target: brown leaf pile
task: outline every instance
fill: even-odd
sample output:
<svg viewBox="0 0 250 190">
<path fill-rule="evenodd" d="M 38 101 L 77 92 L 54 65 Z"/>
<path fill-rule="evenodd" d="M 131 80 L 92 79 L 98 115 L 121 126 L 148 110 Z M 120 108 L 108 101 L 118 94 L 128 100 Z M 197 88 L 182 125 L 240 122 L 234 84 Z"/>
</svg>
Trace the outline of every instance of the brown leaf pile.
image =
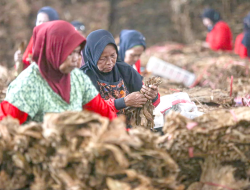
<svg viewBox="0 0 250 190">
<path fill-rule="evenodd" d="M 205 161 L 202 165 L 202 173 L 199 182 L 196 182 L 192 184 L 188 187 L 188 190 L 218 190 L 225 189 L 230 190 L 228 189 L 246 190 L 250 188 L 250 182 L 247 180 L 241 180 L 235 179 L 234 174 L 235 170 L 236 169 L 231 166 L 223 166 L 216 160 L 210 157 L 205 160 Z"/>
<path fill-rule="evenodd" d="M 231 53 L 219 52 L 213 52 L 213 51 L 201 48 L 201 43 L 186 46 L 176 45 L 174 46 L 166 43 L 164 46 L 156 48 L 156 47 L 149 48 L 144 55 L 142 59 L 145 65 L 151 56 L 155 56 L 163 60 L 179 67 L 187 70 L 196 74 L 196 80 L 192 87 L 198 86 L 203 87 L 208 87 L 214 90 L 216 89 L 225 90 L 230 92 L 231 88 L 231 76 L 233 76 L 233 84 L 232 93 L 233 97 L 237 96 L 242 94 L 242 91 L 247 92 L 247 83 L 243 83 L 243 87 L 238 81 L 248 79 L 250 74 L 249 69 L 250 64 L 248 60 L 241 60 L 238 56 Z M 164 86 L 165 90 L 161 89 L 162 95 L 171 93 L 170 89 L 177 89 L 183 86 L 180 84 L 176 84 L 172 85 L 173 81 L 168 81 Z M 168 49 L 168 46 L 173 47 Z"/>
<path fill-rule="evenodd" d="M 153 111 L 155 107 L 154 106 L 152 103 L 152 100 L 146 100 L 148 101 L 144 104 L 142 108 L 127 108 L 125 114 L 127 118 L 127 123 L 133 127 L 141 127 L 149 129 L 153 129 L 154 127 L 154 118 Z M 147 87 L 148 87 L 151 85 L 158 86 L 161 84 L 161 80 L 160 77 L 152 77 L 147 80 L 144 85 Z M 141 93 L 143 93 L 142 91 Z"/>
<path fill-rule="evenodd" d="M 237 108 L 237 109 L 213 111 L 197 118 L 190 120 L 174 112 L 166 116 L 166 121 L 163 129 L 166 139 L 168 138 L 166 146 L 167 149 L 174 159 L 178 160 L 190 157 L 202 157 L 204 158 L 210 155 L 217 157 L 221 161 L 232 161 L 236 160 L 249 161 L 250 149 L 250 132 L 249 128 L 250 120 L 249 116 L 250 112 L 250 108 Z M 190 149 L 192 149 L 192 153 L 190 153 Z"/>
<path fill-rule="evenodd" d="M 208 112 L 212 110 L 210 109 L 215 109 L 221 107 L 225 108 L 229 108 L 234 105 L 234 97 L 229 95 L 231 94 L 227 91 L 219 89 L 214 89 L 214 90 L 208 87 L 196 87 L 188 89 L 186 88 L 174 88 L 170 90 L 167 90 L 169 86 L 168 84 L 164 83 L 163 82 L 159 91 L 161 95 L 176 93 L 181 92 L 186 92 L 189 96 L 191 100 L 191 101 L 195 102 L 199 109 L 199 111 L 206 112 Z M 210 106 L 208 108 L 207 104 L 208 105 Z"/>
<path fill-rule="evenodd" d="M 107 119 L 95 114 L 85 111 L 81 112 L 67 112 L 59 114 L 46 114 L 43 124 L 31 123 L 20 127 L 18 121 L 10 118 L 6 118 L 0 122 L 0 189 L 7 189 L 5 190 L 30 188 L 30 190 L 78 190 L 107 189 L 114 190 L 118 189 L 137 190 L 155 190 L 160 189 L 181 190 L 185 187 L 178 185 L 176 179 L 179 171 L 178 166 L 165 150 L 158 147 L 159 136 L 145 129 L 133 129 L 127 132 L 125 123 L 121 119 L 117 119 L 111 122 Z"/>
<path fill-rule="evenodd" d="M 175 112 L 169 113 L 166 117 L 165 125 L 163 129 L 165 135 L 161 137 L 161 141 L 160 142 L 161 146 L 165 147 L 168 152 L 177 163 L 179 166 L 181 171 L 179 175 L 179 180 L 184 184 L 188 186 L 191 183 L 199 180 L 201 172 L 200 163 L 206 158 L 211 156 L 223 164 L 230 165 L 237 167 L 237 171 L 235 175 L 240 178 L 246 178 L 249 167 L 250 149 L 250 134 L 249 127 L 250 121 L 249 116 L 250 112 L 250 108 L 244 107 L 228 110 L 223 109 L 212 111 L 192 120 L 186 118 Z"/>
<path fill-rule="evenodd" d="M 212 90 L 211 88 L 206 87 L 200 88 L 202 87 L 194 87 L 196 88 L 187 89 L 183 89 L 183 92 L 187 92 L 190 98 L 190 99 L 196 103 L 200 103 L 199 102 L 208 104 L 211 103 L 219 105 L 221 105 L 224 107 L 229 107 L 233 105 L 233 97 L 230 97 L 229 93 L 226 91 L 220 89 L 216 89 Z"/>
</svg>

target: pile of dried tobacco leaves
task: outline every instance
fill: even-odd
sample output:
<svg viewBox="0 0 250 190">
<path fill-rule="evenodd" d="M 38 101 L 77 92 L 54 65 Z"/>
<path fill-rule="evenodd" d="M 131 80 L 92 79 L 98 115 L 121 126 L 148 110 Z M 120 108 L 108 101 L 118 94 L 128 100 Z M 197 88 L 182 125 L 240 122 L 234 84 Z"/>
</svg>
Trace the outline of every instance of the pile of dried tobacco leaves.
<svg viewBox="0 0 250 190">
<path fill-rule="evenodd" d="M 173 112 L 167 115 L 165 125 L 163 130 L 165 135 L 161 138 L 161 146 L 165 147 L 168 152 L 178 164 L 181 170 L 180 174 L 182 182 L 186 185 L 199 180 L 201 173 L 200 163 L 207 157 L 213 157 L 222 164 L 231 165 L 237 168 L 235 175 L 239 178 L 247 178 L 250 158 L 250 128 L 249 130 L 250 120 L 249 116 L 250 112 L 250 108 L 245 107 L 228 110 L 216 110 L 194 119 L 195 120 L 190 120 L 175 112 Z"/>
<path fill-rule="evenodd" d="M 186 46 L 175 44 L 167 43 L 163 46 L 155 46 L 148 48 L 142 58 L 142 64 L 146 65 L 150 57 L 153 56 L 157 57 L 167 62 L 189 71 L 195 74 L 197 78 L 193 85 L 191 87 L 197 86 L 210 88 L 214 90 L 216 89 L 225 90 L 232 93 L 231 94 L 233 97 L 238 96 L 244 96 L 249 93 L 248 83 L 250 74 L 249 70 L 250 66 L 250 62 L 246 59 L 244 60 L 239 58 L 239 56 L 232 54 L 234 53 L 216 52 L 201 47 L 201 43 L 193 44 Z M 170 94 L 172 89 L 184 88 L 182 84 L 175 83 L 172 81 L 166 80 L 165 84 L 161 86 L 161 95 Z"/>
<path fill-rule="evenodd" d="M 199 182 L 195 182 L 191 184 L 188 188 L 188 190 L 222 190 L 220 189 L 230 190 L 234 189 L 241 190 L 248 190 L 250 187 L 250 183 L 248 180 L 240 179 L 236 179 L 234 175 L 236 169 L 229 165 L 225 166 L 221 165 L 216 159 L 209 157 L 201 164 L 202 170 L 202 171 Z"/>
<path fill-rule="evenodd" d="M 32 123 L 22 126 L 20 126 L 18 121 L 11 118 L 6 118 L 0 122 L 0 189 L 10 190 L 14 189 L 47 190 L 79 190 L 106 189 L 115 190 L 119 189 L 154 190 L 183 190 L 184 186 L 178 184 L 176 180 L 179 170 L 178 166 L 175 162 L 163 148 L 158 147 L 159 136 L 147 130 L 141 129 L 133 129 L 127 132 L 125 124 L 121 119 L 117 119 L 111 122 L 107 119 L 95 114 L 85 111 L 81 112 L 67 112 L 59 114 L 50 114 L 46 115 L 42 124 Z"/>
</svg>

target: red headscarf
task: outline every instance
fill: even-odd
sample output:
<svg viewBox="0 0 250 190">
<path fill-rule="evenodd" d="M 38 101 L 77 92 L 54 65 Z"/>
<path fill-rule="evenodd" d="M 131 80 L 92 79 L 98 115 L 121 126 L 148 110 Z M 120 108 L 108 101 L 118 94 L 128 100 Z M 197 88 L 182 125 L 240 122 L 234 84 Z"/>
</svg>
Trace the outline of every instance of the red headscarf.
<svg viewBox="0 0 250 190">
<path fill-rule="evenodd" d="M 59 20 L 61 21 L 53 21 L 42 24 L 34 28 L 33 35 L 34 40 L 33 51 L 33 60 L 38 64 L 40 72 L 42 76 L 47 82 L 54 92 L 61 96 L 67 103 L 70 103 L 70 92 L 71 88 L 70 79 L 70 74 L 64 74 L 60 72 L 59 68 L 60 66 L 72 52 L 79 44 L 83 48 L 87 40 L 69 23 L 65 21 Z"/>
</svg>

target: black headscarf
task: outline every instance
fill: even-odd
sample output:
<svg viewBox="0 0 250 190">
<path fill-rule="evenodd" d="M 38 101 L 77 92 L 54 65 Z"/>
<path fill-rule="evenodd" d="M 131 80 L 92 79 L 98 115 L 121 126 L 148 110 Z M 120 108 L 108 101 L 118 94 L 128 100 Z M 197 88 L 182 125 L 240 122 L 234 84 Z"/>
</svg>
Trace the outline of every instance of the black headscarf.
<svg viewBox="0 0 250 190">
<path fill-rule="evenodd" d="M 242 42 L 243 45 L 247 48 L 248 52 L 248 57 L 250 57 L 250 13 L 244 18 L 243 22 L 244 26 L 244 36 Z"/>
<path fill-rule="evenodd" d="M 125 57 L 125 52 L 129 49 L 133 48 L 135 46 L 140 45 L 144 47 L 144 49 L 146 49 L 146 45 L 145 38 L 141 33 L 135 30 L 122 30 L 120 34 L 119 54 L 121 61 L 124 61 Z"/>
<path fill-rule="evenodd" d="M 78 21 L 72 21 L 71 24 L 78 30 L 85 31 L 85 29 L 86 29 L 84 24 Z"/>
<path fill-rule="evenodd" d="M 202 18 L 208 18 L 215 24 L 221 20 L 221 16 L 219 12 L 218 12 L 213 9 L 209 8 L 208 8 L 204 10 L 202 16 Z"/>
<path fill-rule="evenodd" d="M 113 44 L 118 54 L 118 52 L 117 47 L 115 43 L 115 41 L 111 33 L 105 30 L 99 29 L 101 30 L 97 30 L 90 33 L 87 38 L 87 42 L 85 48 L 86 63 L 81 69 L 89 76 L 93 83 L 99 91 L 99 85 L 98 87 L 97 81 L 98 79 L 111 83 L 118 82 L 121 77 L 124 81 L 130 93 L 131 92 L 138 91 L 141 89 L 142 85 L 142 79 L 139 73 L 138 73 L 129 65 L 123 62 L 121 62 L 117 61 L 114 67 L 111 72 L 105 73 L 100 71 L 97 66 L 97 63 L 103 51 L 108 44 Z"/>
<path fill-rule="evenodd" d="M 37 14 L 42 13 L 46 13 L 48 16 L 49 17 L 49 21 L 59 20 L 59 17 L 57 11 L 51 7 L 47 6 L 46 7 L 42 7 L 38 12 Z"/>
</svg>

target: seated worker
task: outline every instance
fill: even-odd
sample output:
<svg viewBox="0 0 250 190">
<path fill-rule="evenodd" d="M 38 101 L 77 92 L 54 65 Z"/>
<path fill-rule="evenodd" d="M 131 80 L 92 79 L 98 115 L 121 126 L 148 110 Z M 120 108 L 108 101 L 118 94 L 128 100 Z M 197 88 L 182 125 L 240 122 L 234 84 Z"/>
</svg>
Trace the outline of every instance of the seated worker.
<svg viewBox="0 0 250 190">
<path fill-rule="evenodd" d="M 82 49 L 85 45 L 86 39 L 76 31 L 72 25 L 65 21 L 52 21 L 35 27 L 33 34 L 33 42 L 34 46 L 33 53 L 33 58 L 34 62 L 26 69 L 12 82 L 8 88 L 6 98 L 0 105 L 0 120 L 9 115 L 19 120 L 21 124 L 27 121 L 31 121 L 42 122 L 45 113 L 59 113 L 65 111 L 80 111 L 84 109 L 93 111 L 111 119 L 116 118 L 116 113 L 101 97 L 95 87 L 87 76 L 82 71 L 77 68 L 78 63 L 78 58 Z"/>
<path fill-rule="evenodd" d="M 71 23 L 80 34 L 84 37 L 86 37 L 86 28 L 84 24 L 78 21 L 72 21 Z M 82 52 L 81 63 L 78 68 L 82 67 L 85 63 L 84 59 L 85 60 L 86 59 L 85 56 L 84 51 L 85 51 L 83 48 Z"/>
<path fill-rule="evenodd" d="M 160 96 L 158 93 L 158 88 L 155 86 L 145 87 L 142 82 L 142 78 L 138 72 L 132 68 L 129 64 L 117 60 L 118 55 L 118 51 L 117 46 L 113 37 L 111 33 L 105 30 L 97 30 L 90 33 L 87 38 L 87 43 L 85 49 L 85 53 L 87 58 L 86 63 L 81 69 L 89 76 L 92 82 L 100 93 L 102 98 L 107 101 L 112 108 L 117 112 L 122 113 L 124 108 L 129 107 L 141 107 L 147 102 L 147 98 L 151 100 L 156 107 L 160 101 Z M 142 90 L 143 94 L 138 91 Z"/>
<path fill-rule="evenodd" d="M 203 23 L 207 28 L 208 29 L 208 33 L 206 38 L 206 42 L 204 45 L 205 47 L 210 48 L 215 51 L 221 50 L 226 51 L 230 51 L 233 49 L 232 40 L 232 34 L 230 29 L 227 23 L 223 21 L 222 20 L 220 14 L 221 13 L 219 13 L 213 9 L 205 9 L 202 15 Z"/>
<path fill-rule="evenodd" d="M 143 52 L 144 50 L 145 52 L 146 46 L 145 37 L 139 32 L 135 30 L 122 30 L 120 34 L 119 53 L 119 57 L 121 60 L 122 61 L 132 66 L 133 66 L 134 70 L 135 68 L 140 75 L 141 73 L 140 68 L 141 66 L 140 61 L 140 57 Z"/>
<path fill-rule="evenodd" d="M 18 74 L 29 66 L 31 61 L 33 44 L 33 37 L 31 37 L 30 41 L 24 53 L 22 54 L 19 50 L 15 52 L 14 59 L 15 62 L 18 62 L 23 63 L 23 64 L 16 66 L 16 71 L 17 69 Z M 59 17 L 57 11 L 52 8 L 47 6 L 40 9 L 37 14 L 36 25 L 37 26 L 46 22 L 50 21 L 59 20 Z"/>
<path fill-rule="evenodd" d="M 243 19 L 244 31 L 244 32 L 238 35 L 235 41 L 235 53 L 239 55 L 242 58 L 250 57 L 250 41 L 250 14 L 249 14 Z"/>
<path fill-rule="evenodd" d="M 78 32 L 81 32 L 79 33 L 85 37 L 86 37 L 86 28 L 84 24 L 78 21 L 72 21 L 71 23 L 75 28 Z"/>
</svg>

